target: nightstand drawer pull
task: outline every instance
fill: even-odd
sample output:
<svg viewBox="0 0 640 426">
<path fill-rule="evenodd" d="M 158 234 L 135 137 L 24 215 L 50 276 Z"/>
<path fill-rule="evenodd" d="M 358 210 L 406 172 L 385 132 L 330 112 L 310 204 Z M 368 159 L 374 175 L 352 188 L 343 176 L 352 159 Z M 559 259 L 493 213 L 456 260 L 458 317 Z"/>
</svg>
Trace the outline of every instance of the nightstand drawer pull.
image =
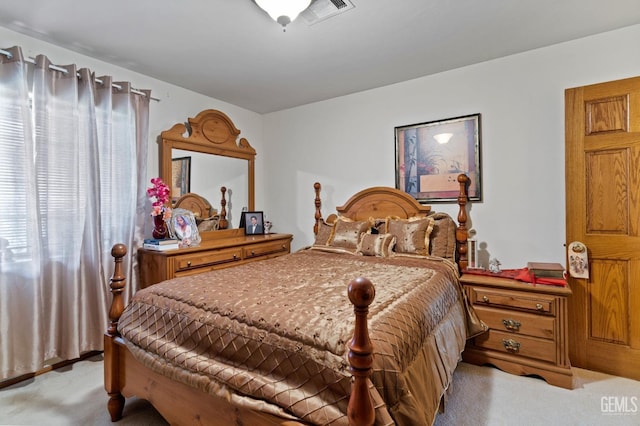
<svg viewBox="0 0 640 426">
<path fill-rule="evenodd" d="M 503 319 L 502 322 L 506 329 L 510 331 L 519 331 L 521 324 L 520 322 L 512 319 Z"/>
<path fill-rule="evenodd" d="M 512 339 L 503 339 L 502 342 L 506 351 L 510 352 L 515 353 L 519 352 L 520 348 L 520 343 Z"/>
<path fill-rule="evenodd" d="M 192 261 L 188 261 L 187 264 L 188 267 L 190 267 L 192 263 L 190 262 Z"/>
<path fill-rule="evenodd" d="M 536 304 L 536 309 L 539 311 L 543 311 L 544 309 L 543 305 L 539 303 Z"/>
<path fill-rule="evenodd" d="M 490 301 L 488 296 L 484 295 L 482 298 L 483 302 L 488 303 L 490 302 L 488 301 Z"/>
</svg>

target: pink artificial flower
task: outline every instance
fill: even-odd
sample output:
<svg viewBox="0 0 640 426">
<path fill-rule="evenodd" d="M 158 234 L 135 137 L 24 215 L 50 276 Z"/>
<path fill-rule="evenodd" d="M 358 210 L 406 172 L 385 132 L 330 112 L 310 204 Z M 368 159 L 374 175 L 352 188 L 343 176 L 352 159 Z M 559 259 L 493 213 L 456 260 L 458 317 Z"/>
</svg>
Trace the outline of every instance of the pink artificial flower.
<svg viewBox="0 0 640 426">
<path fill-rule="evenodd" d="M 156 216 L 162 214 L 165 219 L 170 218 L 171 214 L 170 209 L 164 205 L 169 201 L 170 190 L 160 177 L 151 179 L 152 187 L 147 188 L 147 195 L 152 202 L 153 209 L 151 215 Z"/>
</svg>

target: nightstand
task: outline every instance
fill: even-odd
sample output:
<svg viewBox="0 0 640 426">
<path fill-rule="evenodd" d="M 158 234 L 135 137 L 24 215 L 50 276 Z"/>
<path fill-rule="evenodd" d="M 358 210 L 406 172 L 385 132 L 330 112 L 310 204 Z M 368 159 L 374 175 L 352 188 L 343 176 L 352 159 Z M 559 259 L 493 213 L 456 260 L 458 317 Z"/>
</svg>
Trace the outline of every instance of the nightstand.
<svg viewBox="0 0 640 426">
<path fill-rule="evenodd" d="M 463 361 L 476 365 L 491 364 L 509 373 L 521 375 L 538 375 L 550 384 L 569 389 L 573 388 L 572 372 L 569 357 L 567 321 L 567 299 L 571 294 L 571 288 L 539 284 L 535 285 L 510 279 L 483 275 L 463 274 L 461 280 L 470 302 L 480 318 L 489 327 L 489 331 L 469 340 L 463 354 Z"/>
</svg>

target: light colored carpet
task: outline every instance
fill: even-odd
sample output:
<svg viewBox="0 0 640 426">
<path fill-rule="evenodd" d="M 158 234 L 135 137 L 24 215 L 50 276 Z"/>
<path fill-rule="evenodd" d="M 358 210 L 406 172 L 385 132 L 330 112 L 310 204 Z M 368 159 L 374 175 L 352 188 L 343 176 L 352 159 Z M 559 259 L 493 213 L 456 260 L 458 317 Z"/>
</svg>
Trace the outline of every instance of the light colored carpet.
<svg viewBox="0 0 640 426">
<path fill-rule="evenodd" d="M 148 402 L 133 398 L 126 401 L 123 419 L 116 423 L 112 423 L 106 408 L 108 398 L 103 386 L 103 356 L 99 355 L 38 376 L 34 378 L 0 390 L 0 425 L 86 426 L 119 425 L 168 425 Z"/>
<path fill-rule="evenodd" d="M 445 412 L 439 415 L 435 422 L 435 426 L 520 425 L 605 426 L 640 425 L 640 382 L 577 368 L 573 368 L 574 389 L 570 390 L 550 385 L 540 378 L 511 375 L 492 367 L 484 367 L 461 363 L 456 370 L 450 395 L 445 406 Z"/>
<path fill-rule="evenodd" d="M 567 390 L 549 385 L 541 379 L 514 376 L 491 367 L 481 367 L 461 363 L 456 371 L 445 412 L 436 418 L 436 426 L 521 425 L 595 425 L 640 425 L 640 382 L 574 368 L 575 390 Z M 67 367 L 44 374 L 0 391 L 0 425 L 48 425 L 57 426 L 112 425 L 106 409 L 107 396 L 103 388 L 103 367 L 102 356 L 97 356 Z M 125 405 L 124 418 L 113 425 L 163 425 L 167 424 L 146 401 L 131 399 Z"/>
</svg>

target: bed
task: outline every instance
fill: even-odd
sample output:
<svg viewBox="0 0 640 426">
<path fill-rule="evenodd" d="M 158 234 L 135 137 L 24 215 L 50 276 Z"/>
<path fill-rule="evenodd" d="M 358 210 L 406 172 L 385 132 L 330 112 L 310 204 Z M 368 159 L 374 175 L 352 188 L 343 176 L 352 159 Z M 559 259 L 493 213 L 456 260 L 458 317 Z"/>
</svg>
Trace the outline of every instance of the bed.
<svg viewBox="0 0 640 426">
<path fill-rule="evenodd" d="M 121 294 L 126 282 L 121 265 L 126 249 L 122 244 L 113 247 L 115 267 L 111 285 L 113 298 L 105 340 L 105 385 L 112 422 L 122 418 L 125 397 L 136 396 L 150 401 L 170 424 L 330 425 L 393 424 L 431 424 L 442 402 L 467 339 L 485 329 L 469 305 L 459 283 L 458 269 L 466 267 L 467 177 L 460 174 L 459 212 L 457 225 L 447 214 L 435 213 L 404 192 L 391 188 L 377 187 L 361 190 L 325 219 L 321 211 L 320 184 L 315 183 L 315 243 L 309 247 L 281 257 L 222 270 L 169 280 L 137 292 L 125 310 Z"/>
</svg>

